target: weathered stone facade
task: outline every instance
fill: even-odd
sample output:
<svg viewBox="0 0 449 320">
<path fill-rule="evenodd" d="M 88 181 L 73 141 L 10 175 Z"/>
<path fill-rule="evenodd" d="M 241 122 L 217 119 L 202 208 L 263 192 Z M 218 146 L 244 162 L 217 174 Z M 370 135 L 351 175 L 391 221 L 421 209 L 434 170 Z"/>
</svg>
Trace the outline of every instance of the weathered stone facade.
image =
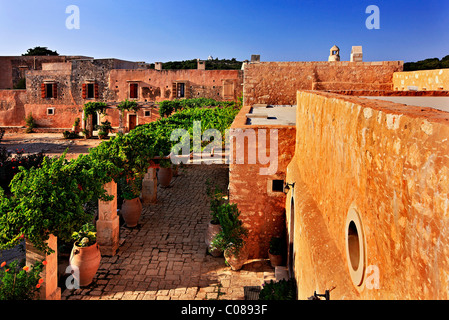
<svg viewBox="0 0 449 320">
<path fill-rule="evenodd" d="M 239 70 L 196 70 L 192 69 L 184 70 L 164 70 L 142 69 L 140 70 L 112 70 L 110 77 L 110 89 L 113 94 L 113 99 L 118 101 L 126 99 L 130 99 L 130 84 L 133 83 L 137 85 L 137 96 L 136 100 L 141 102 L 154 101 L 156 102 L 181 98 L 196 98 L 201 97 L 210 98 L 221 101 L 226 100 L 237 100 L 242 93 L 243 72 Z M 179 89 L 182 85 L 182 91 Z"/>
<path fill-rule="evenodd" d="M 242 213 L 241 218 L 245 225 L 250 230 L 247 242 L 250 258 L 268 258 L 268 253 L 270 237 L 281 237 L 285 235 L 285 202 L 286 196 L 282 190 L 273 190 L 273 180 L 281 181 L 281 187 L 286 179 L 286 169 L 294 154 L 296 131 L 295 125 L 274 124 L 270 125 L 248 125 L 247 120 L 247 114 L 251 112 L 252 107 L 246 106 L 239 112 L 230 130 L 239 130 L 250 137 L 253 132 L 256 139 L 251 143 L 251 138 L 245 138 L 244 143 L 239 143 L 240 138 L 234 138 L 234 147 L 229 151 L 233 153 L 233 158 L 229 165 L 229 198 L 232 203 L 236 203 Z M 259 154 L 272 156 L 270 149 L 270 130 L 277 130 L 277 139 L 273 140 L 277 143 L 277 152 L 276 156 L 277 166 L 276 171 L 268 175 L 260 175 L 260 169 L 270 167 L 267 163 L 261 163 Z M 259 134 L 260 130 L 266 130 L 266 142 L 260 145 Z M 237 152 L 243 151 L 244 163 L 240 163 L 237 159 Z M 255 157 L 257 161 L 250 163 L 250 157 Z M 259 147 L 265 147 L 265 150 L 259 150 Z"/>
<path fill-rule="evenodd" d="M 259 103 L 281 105 L 281 104 L 290 105 L 296 104 L 296 90 L 393 90 L 393 72 L 403 71 L 403 62 L 399 61 L 373 62 L 361 62 L 333 61 L 331 62 L 270 62 L 250 63 L 245 66 L 243 95 L 245 106 Z"/>
</svg>

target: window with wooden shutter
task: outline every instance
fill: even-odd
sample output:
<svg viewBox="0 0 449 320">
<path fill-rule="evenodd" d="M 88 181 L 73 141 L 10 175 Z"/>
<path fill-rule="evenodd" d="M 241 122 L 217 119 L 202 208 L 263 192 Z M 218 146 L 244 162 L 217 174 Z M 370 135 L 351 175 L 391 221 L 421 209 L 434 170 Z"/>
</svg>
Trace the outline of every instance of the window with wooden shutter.
<svg viewBox="0 0 449 320">
<path fill-rule="evenodd" d="M 178 98 L 177 91 L 177 84 L 178 83 L 174 82 L 172 84 L 172 97 L 174 98 Z"/>
<path fill-rule="evenodd" d="M 130 87 L 130 90 L 129 95 L 130 99 L 137 99 L 138 97 L 138 84 L 135 83 L 131 83 L 129 89 Z"/>
<path fill-rule="evenodd" d="M 224 99 L 234 99 L 234 83 L 233 81 L 225 80 L 223 84 L 223 95 Z"/>
<path fill-rule="evenodd" d="M 41 98 L 44 99 L 46 98 L 46 85 L 47 84 L 43 83 L 41 85 Z"/>
<path fill-rule="evenodd" d="M 85 99 L 87 98 L 87 95 L 86 88 L 87 90 L 86 85 L 85 83 L 83 84 L 82 85 L 82 98 Z"/>
<path fill-rule="evenodd" d="M 45 98 L 48 99 L 54 98 L 54 84 L 52 83 L 45 83 Z"/>
<path fill-rule="evenodd" d="M 57 83 L 54 83 L 53 86 L 53 98 L 56 99 L 57 99 Z"/>
<path fill-rule="evenodd" d="M 95 83 L 94 86 L 94 98 L 97 99 L 99 98 L 99 87 L 98 83 Z"/>
</svg>

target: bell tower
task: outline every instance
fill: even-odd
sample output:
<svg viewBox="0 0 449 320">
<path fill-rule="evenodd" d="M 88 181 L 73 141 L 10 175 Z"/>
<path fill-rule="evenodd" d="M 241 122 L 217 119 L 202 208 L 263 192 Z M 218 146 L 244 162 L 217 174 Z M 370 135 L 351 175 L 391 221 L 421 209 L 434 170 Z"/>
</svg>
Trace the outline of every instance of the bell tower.
<svg viewBox="0 0 449 320">
<path fill-rule="evenodd" d="M 340 49 L 335 44 L 330 50 L 330 55 L 328 61 L 340 61 Z"/>
</svg>

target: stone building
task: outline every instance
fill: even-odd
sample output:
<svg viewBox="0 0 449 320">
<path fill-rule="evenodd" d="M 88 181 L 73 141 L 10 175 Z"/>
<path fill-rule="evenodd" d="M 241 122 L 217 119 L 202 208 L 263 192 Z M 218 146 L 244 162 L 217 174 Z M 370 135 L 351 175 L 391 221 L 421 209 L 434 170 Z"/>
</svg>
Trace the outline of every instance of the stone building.
<svg viewBox="0 0 449 320">
<path fill-rule="evenodd" d="M 277 268 L 296 280 L 299 299 L 306 299 L 316 293 L 330 292 L 331 299 L 448 299 L 449 256 L 447 250 L 447 204 L 449 200 L 448 181 L 449 97 L 444 70 L 402 72 L 402 62 L 356 62 L 334 61 L 330 62 L 266 62 L 250 63 L 245 66 L 244 96 L 245 106 L 233 122 L 232 129 L 244 131 L 278 130 L 278 149 L 268 149 L 268 143 L 260 145 L 258 140 L 241 144 L 246 162 L 230 162 L 229 198 L 242 212 L 241 218 L 249 230 L 248 245 L 251 258 L 266 258 L 271 236 L 284 236 L 287 253 L 285 266 Z M 261 146 L 267 154 L 274 151 L 278 155 L 277 171 L 261 176 L 259 169 L 267 167 L 266 163 L 249 161 L 251 154 L 258 154 Z M 231 153 L 243 152 L 236 147 Z"/>
<path fill-rule="evenodd" d="M 155 69 L 150 69 L 148 64 L 141 62 L 134 62 L 115 59 L 95 59 L 87 57 L 59 57 L 29 58 L 8 57 L 0 58 L 0 69 L 5 70 L 0 77 L 4 90 L 0 90 L 0 126 L 13 130 L 20 130 L 25 124 L 24 118 L 31 113 L 37 122 L 37 130 L 56 131 L 70 130 L 76 118 L 83 119 L 83 107 L 86 102 L 99 101 L 108 103 L 107 116 L 93 115 L 90 122 L 94 125 L 108 119 L 116 129 L 120 124 L 120 112 L 115 108 L 117 104 L 126 99 L 136 101 L 141 108 L 136 112 L 125 112 L 123 123 L 127 132 L 138 125 L 154 121 L 159 118 L 157 103 L 166 100 L 201 97 L 212 98 L 216 100 L 237 100 L 242 91 L 243 72 L 239 70 L 205 70 L 204 61 L 198 60 L 198 70 L 162 70 L 161 63 L 156 63 Z M 26 78 L 26 90 L 6 90 L 22 76 Z M 33 66 L 21 68 L 23 75 L 17 75 L 18 65 L 25 65 L 25 61 Z"/>
</svg>

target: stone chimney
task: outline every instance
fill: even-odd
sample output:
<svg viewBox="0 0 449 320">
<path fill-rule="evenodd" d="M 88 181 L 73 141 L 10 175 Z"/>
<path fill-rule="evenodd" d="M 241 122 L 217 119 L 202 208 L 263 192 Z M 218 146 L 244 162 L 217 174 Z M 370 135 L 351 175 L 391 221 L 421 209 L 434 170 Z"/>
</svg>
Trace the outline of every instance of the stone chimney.
<svg viewBox="0 0 449 320">
<path fill-rule="evenodd" d="M 203 70 L 207 69 L 205 67 L 205 61 L 199 60 L 201 59 L 197 59 L 197 69 L 199 70 Z"/>
<path fill-rule="evenodd" d="M 162 69 L 162 62 L 155 62 L 155 70 L 161 71 Z"/>
<path fill-rule="evenodd" d="M 362 46 L 353 46 L 352 48 L 350 61 L 353 62 L 363 62 L 363 55 Z"/>
<path fill-rule="evenodd" d="M 251 62 L 260 62 L 260 55 L 251 55 Z"/>
</svg>

